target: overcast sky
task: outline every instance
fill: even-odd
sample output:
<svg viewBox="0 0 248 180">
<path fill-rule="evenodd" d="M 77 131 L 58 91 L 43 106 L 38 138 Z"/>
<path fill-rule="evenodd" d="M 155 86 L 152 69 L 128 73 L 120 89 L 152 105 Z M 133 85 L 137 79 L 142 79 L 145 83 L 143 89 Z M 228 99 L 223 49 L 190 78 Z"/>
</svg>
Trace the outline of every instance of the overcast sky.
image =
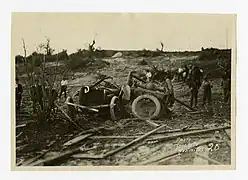
<svg viewBox="0 0 248 180">
<path fill-rule="evenodd" d="M 51 38 L 51 46 L 56 49 L 67 49 L 70 54 L 80 48 L 86 48 L 86 44 L 91 42 L 95 36 L 96 42 L 96 47 L 100 47 L 103 49 L 113 49 L 132 50 L 147 49 L 154 50 L 160 47 L 160 41 L 164 42 L 165 50 L 170 51 L 199 50 L 203 47 L 229 48 L 233 47 L 234 32 L 235 24 L 235 15 L 183 14 L 141 14 L 119 13 L 117 14 L 109 13 L 24 13 L 12 13 L 12 55 L 23 54 L 22 43 L 22 38 L 24 38 L 28 49 L 28 54 L 32 53 L 40 42 L 44 42 L 46 37 Z"/>
</svg>

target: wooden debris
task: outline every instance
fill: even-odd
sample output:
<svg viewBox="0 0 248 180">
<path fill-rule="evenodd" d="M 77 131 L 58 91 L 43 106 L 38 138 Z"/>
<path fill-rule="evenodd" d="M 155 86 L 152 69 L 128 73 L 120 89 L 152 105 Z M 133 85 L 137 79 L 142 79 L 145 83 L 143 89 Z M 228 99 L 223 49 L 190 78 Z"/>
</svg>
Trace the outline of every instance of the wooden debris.
<svg viewBox="0 0 248 180">
<path fill-rule="evenodd" d="M 101 155 L 92 156 L 94 155 L 80 154 L 76 154 L 71 156 L 74 158 L 87 159 L 102 159 L 105 157 Z"/>
<path fill-rule="evenodd" d="M 175 97 L 175 101 L 183 105 L 189 109 L 193 111 L 197 111 L 196 110 L 183 102 L 176 98 Z"/>
<path fill-rule="evenodd" d="M 78 123 L 75 123 L 65 111 L 59 106 L 57 106 L 59 105 L 55 103 L 55 104 L 58 108 L 70 121 L 71 122 L 76 126 L 74 127 L 76 127 L 80 130 L 81 130 L 83 129 L 76 124 Z"/>
<path fill-rule="evenodd" d="M 161 163 L 165 163 L 165 162 L 175 158 L 179 156 L 181 156 L 180 152 L 179 154 L 176 154 L 168 157 L 160 160 L 156 162 L 150 164 L 157 164 L 157 165 Z"/>
<path fill-rule="evenodd" d="M 209 139 L 201 140 L 200 141 L 189 144 L 185 147 L 185 146 L 179 149 L 177 148 L 173 151 L 169 152 L 165 154 L 163 153 L 148 160 L 140 163 L 137 165 L 147 165 L 155 163 L 157 163 L 157 162 L 175 155 L 178 155 L 184 152 L 187 152 L 188 150 L 202 145 L 215 141 L 215 139 L 211 139 L 213 138 Z"/>
<path fill-rule="evenodd" d="M 152 139 L 148 139 L 148 140 L 157 141 L 166 140 L 175 138 L 184 136 L 196 134 L 207 133 L 213 131 L 224 129 L 227 129 L 231 127 L 229 126 L 223 126 L 225 127 L 220 127 L 208 129 L 198 130 L 186 132 L 181 132 L 183 133 L 169 135 L 160 137 L 157 137 Z"/>
<path fill-rule="evenodd" d="M 22 145 L 18 147 L 16 147 L 16 151 L 20 151 L 27 147 L 29 145 L 26 144 L 24 145 Z"/>
<path fill-rule="evenodd" d="M 231 130 L 229 129 L 225 129 L 224 131 L 226 134 L 229 140 L 231 140 Z"/>
<path fill-rule="evenodd" d="M 16 164 L 16 166 L 20 166 L 24 161 L 23 158 L 21 161 Z"/>
<path fill-rule="evenodd" d="M 72 106 L 81 108 L 90 110 L 95 112 L 99 112 L 99 110 L 94 108 L 86 107 L 88 106 L 83 106 L 78 104 L 74 104 L 69 102 L 65 102 L 65 104 L 70 105 Z"/>
<path fill-rule="evenodd" d="M 101 139 L 134 139 L 139 137 L 141 136 L 91 136 L 93 137 L 89 137 L 89 139 L 98 139 L 96 140 Z"/>
<path fill-rule="evenodd" d="M 96 149 L 97 147 L 95 145 L 94 147 L 88 148 L 87 149 L 82 147 L 80 147 L 80 151 L 83 152 L 84 152 Z"/>
<path fill-rule="evenodd" d="M 69 150 L 63 153 L 61 153 L 55 156 L 51 157 L 48 158 L 43 160 L 39 160 L 35 162 L 30 164 L 30 166 L 35 166 L 44 165 L 42 164 L 46 165 L 50 165 L 55 163 L 55 161 L 59 161 L 59 160 L 68 158 L 69 157 L 73 154 L 78 153 L 76 152 L 80 152 L 80 149 L 78 148 L 74 148 L 76 149 Z"/>
<path fill-rule="evenodd" d="M 44 151 L 39 155 L 33 158 L 29 159 L 26 161 L 19 164 L 19 165 L 23 166 L 27 166 L 37 160 L 45 155 L 50 149 L 50 148 L 56 141 L 53 141 L 48 145 L 49 149 L 48 149 Z"/>
<path fill-rule="evenodd" d="M 171 133 L 184 132 L 182 131 L 186 132 L 196 130 L 204 130 L 201 128 L 191 128 L 183 129 L 185 128 L 178 129 L 174 129 L 174 131 L 171 127 L 170 129 L 172 130 L 161 131 L 153 133 L 156 134 L 167 134 Z M 138 135 L 143 135 L 141 134 L 135 134 Z"/>
<path fill-rule="evenodd" d="M 70 146 L 79 142 L 80 142 L 85 139 L 92 135 L 93 134 L 84 134 L 86 135 L 82 135 L 71 140 L 63 144 L 63 146 Z"/>
<path fill-rule="evenodd" d="M 128 143 L 124 146 L 122 146 L 114 150 L 109 152 L 104 155 L 104 158 L 112 155 L 128 147 L 129 147 L 134 144 L 144 139 L 155 132 L 167 126 L 165 125 L 163 125 L 147 133 L 132 141 Z"/>
<path fill-rule="evenodd" d="M 105 104 L 107 105 L 102 105 L 94 106 L 90 106 L 90 108 L 99 108 L 110 107 L 110 104 Z M 114 103 L 113 105 L 115 105 Z"/>
<path fill-rule="evenodd" d="M 16 137 L 17 138 L 19 138 L 23 133 L 24 132 L 20 132 Z"/>
<path fill-rule="evenodd" d="M 99 127 L 90 129 L 82 132 L 78 134 L 78 136 L 89 133 L 93 133 L 106 129 L 106 127 L 105 126 L 101 126 Z"/>
<path fill-rule="evenodd" d="M 76 154 L 71 156 L 74 158 L 89 159 L 100 159 L 104 157 L 102 156 L 95 156 L 79 153 L 81 154 Z M 86 149 L 82 147 L 80 147 L 80 151 L 83 152 L 85 152 L 96 149 L 98 147 L 93 146 L 95 147 L 88 148 Z"/>
<path fill-rule="evenodd" d="M 22 125 L 17 125 L 16 128 L 19 128 L 26 127 L 27 124 L 20 124 Z"/>
<path fill-rule="evenodd" d="M 49 151 L 47 150 L 44 151 L 44 152 L 37 156 L 33 158 L 29 159 L 26 161 L 20 164 L 22 166 L 27 166 L 33 162 L 37 160 L 43 156 Z"/>
<path fill-rule="evenodd" d="M 195 155 L 201 157 L 201 158 L 206 160 L 214 164 L 219 165 L 223 165 L 223 163 L 221 163 L 215 160 L 205 156 L 196 152 Z"/>
</svg>

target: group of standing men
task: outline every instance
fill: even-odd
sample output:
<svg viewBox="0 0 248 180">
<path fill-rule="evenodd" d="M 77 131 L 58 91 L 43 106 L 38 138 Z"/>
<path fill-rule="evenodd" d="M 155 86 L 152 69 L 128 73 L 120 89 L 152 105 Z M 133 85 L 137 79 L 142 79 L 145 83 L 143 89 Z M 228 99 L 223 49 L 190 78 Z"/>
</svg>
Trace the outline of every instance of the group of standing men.
<svg viewBox="0 0 248 180">
<path fill-rule="evenodd" d="M 202 101 L 204 106 L 206 103 L 211 106 L 212 98 L 212 92 L 211 90 L 213 86 L 211 83 L 210 78 L 210 74 L 208 73 L 204 74 L 203 70 L 198 67 L 199 66 L 194 66 L 190 65 L 189 68 L 186 65 L 184 68 L 180 73 L 183 80 L 183 81 L 189 85 L 191 95 L 190 100 L 190 106 L 192 107 L 196 107 L 198 103 L 198 93 L 201 86 L 203 89 L 203 97 Z M 229 71 L 225 70 L 225 72 L 223 76 L 222 77 L 222 81 L 221 85 L 223 90 L 223 97 L 224 102 L 228 102 L 230 100 L 231 90 L 231 75 Z"/>
<path fill-rule="evenodd" d="M 61 97 L 64 92 L 64 98 L 68 97 L 67 96 L 67 91 L 68 79 L 67 81 L 64 77 L 61 82 L 60 94 L 58 95 L 57 91 L 54 89 L 51 90 L 51 92 L 47 92 L 47 88 L 43 89 L 41 83 L 40 85 L 40 81 L 37 79 L 35 80 L 34 85 L 33 84 L 30 88 L 30 94 L 32 102 L 33 110 L 34 114 L 37 110 L 37 103 L 40 107 L 42 111 L 44 108 L 44 92 L 48 93 L 49 98 L 48 99 L 48 107 L 50 107 L 49 109 L 53 108 L 54 106 L 54 102 L 57 98 L 57 97 L 61 98 Z M 16 95 L 16 111 L 19 112 L 20 110 L 22 98 L 23 91 L 23 87 L 18 78 L 16 78 L 16 83 L 15 87 Z"/>
</svg>

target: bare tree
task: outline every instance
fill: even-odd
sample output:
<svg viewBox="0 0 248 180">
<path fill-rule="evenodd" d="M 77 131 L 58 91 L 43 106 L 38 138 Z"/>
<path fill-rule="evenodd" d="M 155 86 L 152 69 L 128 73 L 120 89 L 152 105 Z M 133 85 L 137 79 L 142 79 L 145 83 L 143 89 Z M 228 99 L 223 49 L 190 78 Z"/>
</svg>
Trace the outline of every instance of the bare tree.
<svg viewBox="0 0 248 180">
<path fill-rule="evenodd" d="M 52 102 L 56 100 L 55 98 L 54 100 L 53 94 L 51 94 L 52 90 L 54 90 L 58 93 L 59 88 L 56 84 L 57 74 L 57 70 L 59 70 L 58 65 L 59 59 L 58 54 L 60 53 L 57 53 L 57 57 L 55 69 L 53 70 L 53 74 L 49 74 L 49 76 L 46 75 L 48 69 L 46 66 L 47 47 L 49 47 L 49 49 L 53 49 L 49 46 L 45 46 L 46 54 L 41 53 L 44 49 L 44 44 L 41 44 L 36 48 L 37 52 L 30 55 L 37 58 L 34 60 L 42 58 L 41 63 L 41 65 L 37 67 L 33 67 L 36 65 L 27 61 L 27 50 L 26 45 L 24 39 L 23 40 L 24 59 L 25 71 L 27 77 L 24 81 L 26 87 L 28 92 L 28 94 L 31 100 L 33 99 L 33 94 L 31 93 L 35 84 L 35 79 L 40 81 L 41 82 L 42 92 L 44 96 L 43 97 L 43 110 L 42 108 L 38 108 L 36 114 L 33 115 L 37 116 L 38 123 L 45 123 L 51 118 L 51 114 L 52 110 L 55 107 L 51 106 L 55 103 Z M 68 71 L 64 71 L 62 75 L 63 77 L 67 72 Z M 39 71 L 34 71 L 34 68 L 39 69 Z M 48 41 L 47 44 L 49 44 Z"/>
<path fill-rule="evenodd" d="M 161 50 L 159 51 L 163 52 L 164 46 L 163 42 L 161 40 L 160 42 L 161 46 Z"/>
</svg>

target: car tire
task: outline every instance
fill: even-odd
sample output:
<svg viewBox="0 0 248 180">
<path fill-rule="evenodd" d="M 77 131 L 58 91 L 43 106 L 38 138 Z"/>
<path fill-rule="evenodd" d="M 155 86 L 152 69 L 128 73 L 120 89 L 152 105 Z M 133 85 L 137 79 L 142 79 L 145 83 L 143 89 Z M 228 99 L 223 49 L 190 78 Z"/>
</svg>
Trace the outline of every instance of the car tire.
<svg viewBox="0 0 248 180">
<path fill-rule="evenodd" d="M 139 96 L 133 101 L 132 106 L 132 113 L 137 117 L 142 120 L 145 120 L 154 119 L 158 117 L 160 115 L 162 107 L 160 102 L 157 97 L 153 96 L 154 95 L 144 94 L 146 95 L 141 95 Z M 141 100 L 143 100 L 144 99 L 148 99 L 152 101 L 155 105 L 155 110 L 153 114 L 147 117 L 142 116 L 137 110 L 138 104 Z"/>
</svg>

